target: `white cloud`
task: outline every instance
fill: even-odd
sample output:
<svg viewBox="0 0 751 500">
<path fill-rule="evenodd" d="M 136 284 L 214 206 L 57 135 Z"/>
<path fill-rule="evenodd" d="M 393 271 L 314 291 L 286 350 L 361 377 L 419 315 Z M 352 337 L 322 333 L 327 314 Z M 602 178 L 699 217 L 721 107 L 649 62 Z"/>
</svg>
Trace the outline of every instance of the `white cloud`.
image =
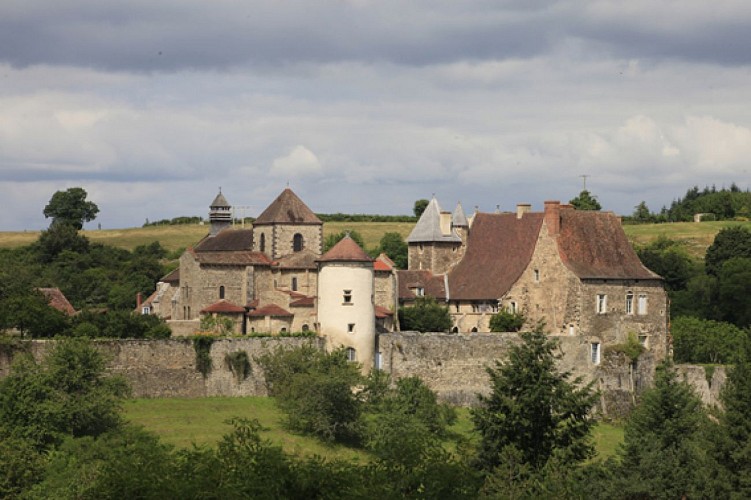
<svg viewBox="0 0 751 500">
<path fill-rule="evenodd" d="M 296 179 L 302 177 L 316 176 L 322 173 L 323 169 L 321 163 L 315 154 L 303 145 L 297 145 L 285 156 L 277 158 L 273 161 L 270 171 L 270 174 L 276 177 L 283 177 L 288 179 Z"/>
</svg>

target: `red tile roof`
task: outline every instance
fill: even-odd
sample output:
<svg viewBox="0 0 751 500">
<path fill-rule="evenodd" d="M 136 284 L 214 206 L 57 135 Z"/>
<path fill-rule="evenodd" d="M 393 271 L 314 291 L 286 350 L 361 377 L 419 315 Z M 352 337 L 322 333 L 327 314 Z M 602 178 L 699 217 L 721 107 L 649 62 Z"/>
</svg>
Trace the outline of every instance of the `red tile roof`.
<svg viewBox="0 0 751 500">
<path fill-rule="evenodd" d="M 38 290 L 45 296 L 50 306 L 70 316 L 77 314 L 75 310 L 68 300 L 59 288 L 39 288 Z"/>
<path fill-rule="evenodd" d="M 180 271 L 179 267 L 178 267 L 160 279 L 161 282 L 173 284 L 175 283 L 179 283 L 180 275 Z"/>
<path fill-rule="evenodd" d="M 374 271 L 390 271 L 394 268 L 395 264 L 385 253 L 381 253 L 374 261 Z"/>
<path fill-rule="evenodd" d="M 223 299 L 207 307 L 200 311 L 202 314 L 219 313 L 244 313 L 245 309 L 230 302 L 225 299 Z"/>
<path fill-rule="evenodd" d="M 289 317 L 294 315 L 275 304 L 269 304 L 248 313 L 248 316 L 257 317 L 271 316 L 274 317 Z"/>
<path fill-rule="evenodd" d="M 291 189 L 287 188 L 254 220 L 254 225 L 282 224 L 311 224 L 322 225 L 322 222 L 298 196 Z"/>
<path fill-rule="evenodd" d="M 646 268 L 641 262 L 627 239 L 619 218 L 614 214 L 606 212 L 582 211 L 567 209 L 560 212 L 560 227 L 558 239 L 559 252 L 563 263 L 581 279 L 661 279 L 658 275 Z"/>
<path fill-rule="evenodd" d="M 399 289 L 399 300 L 414 300 L 416 296 L 413 291 L 414 288 L 424 288 L 424 295 L 432 297 L 441 300 L 446 300 L 445 275 L 433 275 L 429 270 L 398 270 L 397 273 Z"/>
<path fill-rule="evenodd" d="M 252 247 L 253 238 L 251 229 L 234 229 L 228 228 L 218 233 L 214 236 L 205 236 L 194 248 L 195 252 L 232 251 L 250 251 Z"/>
<path fill-rule="evenodd" d="M 303 297 L 290 302 L 290 307 L 313 307 L 315 302 L 315 297 Z"/>
<path fill-rule="evenodd" d="M 478 213 L 474 219 L 467 244 L 465 256 L 449 273 L 449 285 L 450 299 L 471 300 L 491 300 L 501 298 L 518 279 L 531 260 L 544 217 L 543 213 L 527 213 L 521 218 L 517 218 L 516 214 L 500 214 Z"/>
<path fill-rule="evenodd" d="M 384 307 L 376 305 L 375 308 L 375 317 L 378 318 L 392 317 L 394 314 L 392 311 Z"/>
<path fill-rule="evenodd" d="M 348 235 L 343 238 L 326 253 L 317 260 L 320 262 L 345 261 L 354 262 L 371 262 L 373 261 L 355 241 Z"/>
</svg>

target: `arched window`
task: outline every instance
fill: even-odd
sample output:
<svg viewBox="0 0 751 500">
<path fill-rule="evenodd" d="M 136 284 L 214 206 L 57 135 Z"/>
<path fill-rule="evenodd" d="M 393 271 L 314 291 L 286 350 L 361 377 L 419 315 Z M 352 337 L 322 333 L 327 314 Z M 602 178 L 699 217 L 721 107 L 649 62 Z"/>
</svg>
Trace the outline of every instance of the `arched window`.
<svg viewBox="0 0 751 500">
<path fill-rule="evenodd" d="M 473 327 L 471 330 L 472 333 L 476 333 L 478 332 L 478 328 L 477 327 Z"/>
<path fill-rule="evenodd" d="M 304 242 L 302 234 L 298 233 L 296 233 L 293 237 L 293 250 L 294 252 L 298 252 L 302 250 L 304 246 Z"/>
<path fill-rule="evenodd" d="M 451 333 L 458 333 L 458 331 L 459 331 L 457 326 L 454 326 L 451 331 Z"/>
<path fill-rule="evenodd" d="M 225 288 L 224 286 L 220 286 L 219 289 L 219 299 L 224 299 L 225 297 Z"/>
<path fill-rule="evenodd" d="M 259 244 L 259 248 L 260 252 L 265 252 L 265 233 L 261 233 L 260 238 Z"/>
<path fill-rule="evenodd" d="M 304 332 L 308 332 L 309 330 L 309 325 L 307 324 L 303 324 L 302 327 L 302 331 Z"/>
<path fill-rule="evenodd" d="M 348 347 L 346 350 L 347 360 L 351 362 L 353 362 L 357 360 L 356 355 L 356 351 L 353 347 Z"/>
</svg>

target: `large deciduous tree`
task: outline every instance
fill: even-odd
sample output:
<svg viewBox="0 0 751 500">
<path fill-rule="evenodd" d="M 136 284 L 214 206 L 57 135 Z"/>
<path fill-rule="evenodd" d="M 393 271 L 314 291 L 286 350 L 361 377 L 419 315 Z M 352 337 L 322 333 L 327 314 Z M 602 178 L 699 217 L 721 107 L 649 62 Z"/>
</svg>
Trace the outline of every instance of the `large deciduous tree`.
<svg viewBox="0 0 751 500">
<path fill-rule="evenodd" d="M 396 232 L 386 232 L 380 240 L 379 250 L 387 255 L 399 269 L 406 269 L 408 265 L 408 246 L 400 234 Z"/>
<path fill-rule="evenodd" d="M 705 258 L 706 272 L 711 275 L 718 276 L 725 261 L 729 260 L 735 257 L 751 258 L 751 231 L 742 226 L 731 226 L 722 229 L 718 232 L 712 244 L 708 247 Z"/>
<path fill-rule="evenodd" d="M 517 460 L 534 470 L 539 471 L 554 457 L 573 464 L 591 457 L 594 451 L 589 432 L 594 424 L 590 411 L 597 398 L 591 384 L 583 385 L 580 378 L 572 378 L 571 372 L 562 372 L 556 367 L 558 342 L 548 337 L 539 326 L 535 331 L 521 334 L 522 343 L 511 347 L 507 362 L 496 362 L 496 366 L 488 369 L 492 389 L 490 395 L 479 395 L 479 406 L 472 410 L 472 419 L 481 437 L 478 454 L 478 466 L 490 472 L 502 463 L 502 457 L 515 456 Z"/>
<path fill-rule="evenodd" d="M 398 312 L 401 330 L 406 331 L 429 332 L 447 332 L 451 327 L 452 321 L 447 307 L 440 304 L 432 297 L 416 297 L 414 305 L 400 308 Z"/>
<path fill-rule="evenodd" d="M 414 212 L 415 217 L 419 218 L 425 210 L 429 204 L 429 200 L 425 199 L 420 199 L 415 201 L 413 209 L 413 214 Z"/>
<path fill-rule="evenodd" d="M 98 205 L 86 199 L 87 193 L 82 187 L 75 187 L 62 191 L 57 191 L 52 197 L 49 202 L 45 207 L 43 212 L 46 218 L 52 218 L 52 225 L 56 225 L 63 224 L 72 226 L 79 230 L 83 228 L 83 223 L 94 220 L 99 211 Z"/>
</svg>

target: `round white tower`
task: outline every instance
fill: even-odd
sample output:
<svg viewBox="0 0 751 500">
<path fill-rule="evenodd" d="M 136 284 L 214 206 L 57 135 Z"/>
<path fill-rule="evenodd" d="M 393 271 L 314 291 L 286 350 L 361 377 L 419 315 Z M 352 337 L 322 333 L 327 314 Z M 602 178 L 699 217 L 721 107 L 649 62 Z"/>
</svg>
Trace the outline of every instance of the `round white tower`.
<svg viewBox="0 0 751 500">
<path fill-rule="evenodd" d="M 373 260 L 347 235 L 318 260 L 318 293 L 317 300 L 319 333 L 327 338 L 327 346 L 331 350 L 344 346 L 347 350 L 349 359 L 361 363 L 364 371 L 369 371 L 374 364 L 376 336 L 375 320 Z"/>
</svg>

